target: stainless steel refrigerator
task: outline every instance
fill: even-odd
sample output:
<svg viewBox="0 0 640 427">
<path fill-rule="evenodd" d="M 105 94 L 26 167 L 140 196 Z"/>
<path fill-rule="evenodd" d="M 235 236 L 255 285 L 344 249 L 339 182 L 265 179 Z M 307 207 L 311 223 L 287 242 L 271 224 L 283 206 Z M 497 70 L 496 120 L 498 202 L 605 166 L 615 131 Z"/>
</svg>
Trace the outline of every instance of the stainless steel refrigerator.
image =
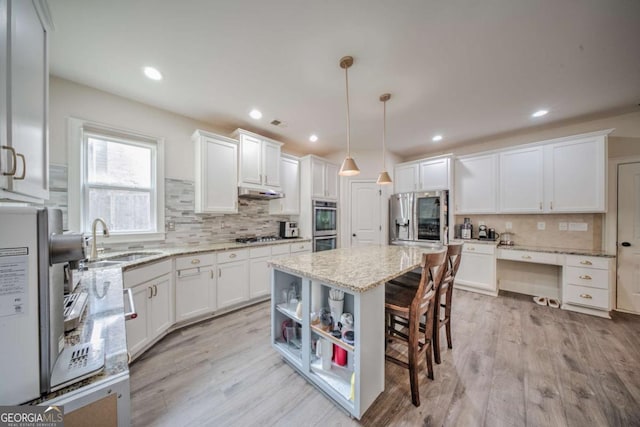
<svg viewBox="0 0 640 427">
<path fill-rule="evenodd" d="M 389 203 L 389 243 L 394 244 L 448 244 L 448 190 L 439 190 L 441 191 L 401 193 L 391 195 Z"/>
</svg>

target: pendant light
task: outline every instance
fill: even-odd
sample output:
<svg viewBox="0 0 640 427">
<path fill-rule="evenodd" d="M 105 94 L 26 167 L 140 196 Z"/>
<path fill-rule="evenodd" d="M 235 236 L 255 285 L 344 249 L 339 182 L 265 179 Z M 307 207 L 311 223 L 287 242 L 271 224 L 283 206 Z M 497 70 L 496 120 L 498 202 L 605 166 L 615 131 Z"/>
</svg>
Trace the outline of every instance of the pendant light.
<svg viewBox="0 0 640 427">
<path fill-rule="evenodd" d="M 380 96 L 380 101 L 383 102 L 383 127 L 382 150 L 382 169 L 377 180 L 377 184 L 382 185 L 391 184 L 392 182 L 391 178 L 386 170 L 386 110 L 386 102 L 390 99 L 391 95 L 387 93 Z"/>
<path fill-rule="evenodd" d="M 339 65 L 345 70 L 346 94 L 347 118 L 347 154 L 345 159 L 342 164 L 339 174 L 341 176 L 353 176 L 358 175 L 360 171 L 355 162 L 350 155 L 350 124 L 349 101 L 348 71 L 347 69 L 353 65 L 353 58 L 350 56 L 346 56 L 342 58 L 341 57 Z"/>
</svg>

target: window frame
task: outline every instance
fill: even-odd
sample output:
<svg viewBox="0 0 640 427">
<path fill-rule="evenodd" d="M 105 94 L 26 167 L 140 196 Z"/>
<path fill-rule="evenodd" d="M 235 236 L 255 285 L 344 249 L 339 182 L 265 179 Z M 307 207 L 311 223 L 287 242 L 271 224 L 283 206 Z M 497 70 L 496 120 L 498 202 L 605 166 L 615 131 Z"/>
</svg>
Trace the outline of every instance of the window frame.
<svg viewBox="0 0 640 427">
<path fill-rule="evenodd" d="M 139 146 L 151 149 L 151 185 L 149 190 L 151 206 L 151 221 L 155 226 L 155 231 L 145 232 L 112 232 L 106 243 L 120 243 L 154 241 L 165 240 L 164 220 L 164 139 L 121 128 L 69 117 L 68 125 L 68 221 L 70 230 L 83 232 L 89 236 L 92 218 L 87 217 L 88 208 L 87 203 L 90 188 L 107 188 L 126 189 L 128 187 L 96 185 L 88 185 L 87 149 L 89 137 L 135 146 Z M 98 240 L 105 239 L 98 236 Z"/>
</svg>

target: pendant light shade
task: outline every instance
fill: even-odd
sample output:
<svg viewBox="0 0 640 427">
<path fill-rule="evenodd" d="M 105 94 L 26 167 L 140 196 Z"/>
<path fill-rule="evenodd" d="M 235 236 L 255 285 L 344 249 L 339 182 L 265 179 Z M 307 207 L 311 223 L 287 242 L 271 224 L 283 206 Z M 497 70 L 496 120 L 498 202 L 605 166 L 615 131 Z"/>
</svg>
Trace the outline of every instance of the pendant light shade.
<svg viewBox="0 0 640 427">
<path fill-rule="evenodd" d="M 387 93 L 380 96 L 380 101 L 383 102 L 383 119 L 382 158 L 382 169 L 377 180 L 377 184 L 382 185 L 391 184 L 392 182 L 391 178 L 386 170 L 386 102 L 390 99 L 391 95 Z"/>
<path fill-rule="evenodd" d="M 342 164 L 339 174 L 341 176 L 353 176 L 358 175 L 360 171 L 356 164 L 354 159 L 350 155 L 350 123 L 349 100 L 348 72 L 348 68 L 353 65 L 353 58 L 350 56 L 346 56 L 341 59 L 339 64 L 345 71 L 346 94 L 347 120 L 347 154 L 345 159 Z"/>
</svg>

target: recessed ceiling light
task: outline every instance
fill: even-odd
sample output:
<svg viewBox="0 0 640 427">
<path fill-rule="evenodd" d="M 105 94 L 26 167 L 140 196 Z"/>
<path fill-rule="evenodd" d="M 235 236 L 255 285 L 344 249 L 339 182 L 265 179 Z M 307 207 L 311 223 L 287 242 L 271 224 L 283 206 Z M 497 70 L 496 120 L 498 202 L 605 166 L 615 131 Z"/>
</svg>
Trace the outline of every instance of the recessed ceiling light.
<svg viewBox="0 0 640 427">
<path fill-rule="evenodd" d="M 255 109 L 252 109 L 249 114 L 251 118 L 255 119 L 257 120 L 262 118 L 262 114 L 259 110 Z"/>
<path fill-rule="evenodd" d="M 443 138 L 443 136 L 441 135 L 435 135 L 434 137 L 433 135 L 432 141 L 437 142 L 442 140 Z"/>
<path fill-rule="evenodd" d="M 548 110 L 542 109 L 537 111 L 532 114 L 532 117 L 536 117 L 535 118 L 544 116 L 544 115 L 548 114 Z"/>
<path fill-rule="evenodd" d="M 312 134 L 309 138 L 310 141 L 312 142 L 316 142 L 318 140 L 318 136 L 314 134 Z"/>
<path fill-rule="evenodd" d="M 144 67 L 144 74 L 150 79 L 158 81 L 162 79 L 162 75 L 157 69 L 153 67 L 147 66 L 148 67 Z"/>
</svg>

